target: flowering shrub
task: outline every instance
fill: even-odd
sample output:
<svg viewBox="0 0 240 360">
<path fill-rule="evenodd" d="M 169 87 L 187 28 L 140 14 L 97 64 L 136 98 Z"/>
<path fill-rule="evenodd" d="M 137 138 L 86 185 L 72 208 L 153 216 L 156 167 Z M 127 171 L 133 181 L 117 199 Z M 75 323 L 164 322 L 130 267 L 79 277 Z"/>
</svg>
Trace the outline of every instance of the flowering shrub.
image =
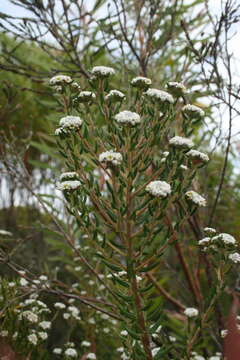
<svg viewBox="0 0 240 360">
<path fill-rule="evenodd" d="M 74 279 L 70 287 L 56 279 L 42 275 L 37 279 L 30 274 L 18 272 L 21 279 L 11 285 L 7 283 L 2 285 L 2 296 L 3 304 L 6 296 L 14 300 L 3 321 L 2 337 L 9 337 L 17 350 L 26 349 L 26 353 L 38 354 L 40 347 L 47 358 L 61 358 L 104 359 L 104 341 L 114 339 L 108 359 L 218 359 L 222 359 L 221 336 L 227 336 L 227 329 L 217 327 L 219 321 L 215 309 L 227 295 L 225 291 L 227 276 L 240 261 L 237 240 L 229 234 L 219 233 L 213 228 L 198 228 L 196 214 L 207 208 L 207 200 L 200 194 L 196 178 L 198 171 L 210 161 L 208 155 L 197 150 L 191 135 L 195 125 L 204 118 L 204 111 L 193 104 L 186 104 L 186 88 L 182 83 L 168 82 L 166 90 L 151 88 L 152 80 L 139 76 L 131 81 L 129 95 L 111 88 L 111 78 L 115 73 L 114 69 L 98 65 L 92 69 L 90 78 L 85 91 L 68 76 L 59 75 L 50 80 L 65 113 L 59 120 L 59 127 L 54 131 L 59 151 L 65 162 L 65 167 L 56 185 L 63 195 L 68 212 L 75 220 L 74 230 L 59 226 L 73 255 L 68 264 L 68 270 Z M 49 350 L 44 344 L 57 328 L 56 320 L 60 317 L 71 330 L 65 341 Z M 197 240 L 193 243 L 184 240 L 186 221 L 193 227 Z M 48 293 L 56 300 L 48 305 L 41 299 Z M 172 286 L 172 277 L 179 278 L 181 292 Z M 198 257 L 190 256 L 188 262 L 185 256 L 186 248 Z M 16 320 L 14 327 L 10 321 L 14 316 Z"/>
</svg>

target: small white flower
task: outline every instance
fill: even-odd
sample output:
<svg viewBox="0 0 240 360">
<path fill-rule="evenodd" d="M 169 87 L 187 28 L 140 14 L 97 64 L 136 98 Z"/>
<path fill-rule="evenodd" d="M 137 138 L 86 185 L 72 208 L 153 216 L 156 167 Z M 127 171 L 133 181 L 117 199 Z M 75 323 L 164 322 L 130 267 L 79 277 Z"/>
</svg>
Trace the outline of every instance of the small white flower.
<svg viewBox="0 0 240 360">
<path fill-rule="evenodd" d="M 39 332 L 38 335 L 40 339 L 45 340 L 48 338 L 48 334 L 45 332 Z"/>
<path fill-rule="evenodd" d="M 188 167 L 183 164 L 181 164 L 179 168 L 184 171 L 187 171 L 188 169 Z"/>
<path fill-rule="evenodd" d="M 189 104 L 187 104 L 182 108 L 182 112 L 187 115 L 191 118 L 193 119 L 197 119 L 203 117 L 204 115 L 204 111 L 200 108 L 197 106 Z"/>
<path fill-rule="evenodd" d="M 131 84 L 132 86 L 145 89 L 149 87 L 152 83 L 151 79 L 145 77 L 139 76 L 134 78 L 133 78 L 131 82 Z"/>
<path fill-rule="evenodd" d="M 191 149 L 193 150 L 188 151 L 186 154 L 186 156 L 192 160 L 192 162 L 197 164 L 198 163 L 207 163 L 209 160 L 209 158 L 207 154 Z"/>
<path fill-rule="evenodd" d="M 232 244 L 232 245 L 236 244 L 236 240 L 232 235 L 225 233 L 221 233 L 217 236 L 218 238 L 219 239 L 226 244 Z M 213 240 L 213 242 L 215 238 L 214 236 Z"/>
<path fill-rule="evenodd" d="M 156 180 L 149 183 L 146 187 L 146 191 L 150 193 L 152 195 L 156 197 L 160 197 L 164 198 L 171 194 L 171 189 L 170 185 L 166 182 L 164 181 L 160 181 Z"/>
<path fill-rule="evenodd" d="M 191 139 L 178 136 L 172 137 L 169 141 L 170 146 L 181 149 L 189 149 L 193 147 L 194 145 L 194 144 Z"/>
<path fill-rule="evenodd" d="M 155 101 L 162 103 L 172 104 L 174 103 L 174 99 L 172 96 L 172 95 L 165 91 L 157 89 L 151 88 L 144 93 L 144 95 L 150 98 Z"/>
<path fill-rule="evenodd" d="M 8 331 L 7 330 L 3 330 L 0 332 L 0 336 L 3 337 L 7 337 L 8 335 Z"/>
<path fill-rule="evenodd" d="M 114 69 L 110 67 L 100 66 L 96 66 L 92 68 L 91 72 L 94 76 L 99 77 L 104 77 L 102 78 L 108 77 L 115 74 L 115 70 Z"/>
<path fill-rule="evenodd" d="M 62 353 L 62 349 L 60 348 L 54 348 L 53 351 L 54 354 L 59 355 Z"/>
<path fill-rule="evenodd" d="M 123 353 L 124 352 L 124 348 L 122 347 L 120 347 L 115 350 L 118 352 Z"/>
<path fill-rule="evenodd" d="M 226 329 L 222 329 L 224 330 L 221 330 L 220 334 L 222 338 L 225 338 L 227 336 L 228 332 L 228 330 Z"/>
<path fill-rule="evenodd" d="M 31 311 L 27 310 L 27 311 L 22 312 L 19 317 L 20 319 L 24 318 L 28 320 L 29 322 L 33 323 L 37 323 L 38 321 L 38 316 L 34 313 Z"/>
<path fill-rule="evenodd" d="M 60 177 L 60 180 L 61 182 L 67 180 L 79 180 L 79 175 L 75 172 L 64 172 L 66 173 L 62 173 Z"/>
<path fill-rule="evenodd" d="M 68 313 L 63 313 L 63 317 L 66 321 L 67 320 L 69 319 L 71 315 Z"/>
<path fill-rule="evenodd" d="M 16 286 L 16 283 L 14 282 L 9 282 L 8 285 L 11 289 L 12 288 Z"/>
<path fill-rule="evenodd" d="M 10 232 L 5 230 L 0 229 L 0 236 L 4 236 L 11 237 L 14 235 Z"/>
<path fill-rule="evenodd" d="M 39 278 L 40 281 L 47 281 L 48 279 L 48 277 L 44 275 L 41 275 Z"/>
<path fill-rule="evenodd" d="M 29 282 L 24 278 L 21 278 L 20 281 L 19 280 L 21 286 L 27 286 Z"/>
<path fill-rule="evenodd" d="M 151 349 L 153 350 L 151 351 L 153 356 L 158 355 L 156 354 L 160 351 L 160 347 L 156 347 L 158 348 Z"/>
<path fill-rule="evenodd" d="M 44 329 L 50 329 L 51 327 L 51 322 L 47 321 L 43 321 L 39 323 L 39 325 L 42 329 L 46 330 Z"/>
<path fill-rule="evenodd" d="M 124 100 L 125 96 L 123 93 L 117 90 L 112 90 L 105 96 L 105 100 L 110 101 L 108 100 L 115 101 L 120 101 Z"/>
<path fill-rule="evenodd" d="M 128 334 L 129 333 L 125 330 L 123 330 L 119 333 L 123 336 L 127 336 Z"/>
<path fill-rule="evenodd" d="M 115 115 L 115 120 L 120 124 L 128 124 L 134 126 L 137 124 L 139 124 L 141 121 L 140 115 L 135 112 L 133 112 L 126 110 L 125 110 Z"/>
<path fill-rule="evenodd" d="M 70 180 L 68 181 L 63 181 L 58 183 L 57 185 L 57 189 L 61 191 L 69 191 L 78 189 L 81 185 L 81 182 L 77 180 Z"/>
<path fill-rule="evenodd" d="M 93 92 L 89 91 L 81 91 L 78 95 L 77 99 L 81 102 L 87 102 L 92 101 L 96 99 L 96 96 Z"/>
<path fill-rule="evenodd" d="M 52 77 L 49 82 L 49 83 L 51 86 L 62 85 L 68 84 L 72 83 L 73 80 L 72 79 L 70 76 L 62 75 L 59 75 Z"/>
<path fill-rule="evenodd" d="M 208 359 L 211 360 L 221 360 L 221 356 L 215 355 L 216 356 L 212 356 Z"/>
<path fill-rule="evenodd" d="M 92 360 L 96 360 L 97 359 L 95 353 L 89 353 L 86 358 L 87 359 Z"/>
<path fill-rule="evenodd" d="M 208 245 L 211 240 L 211 238 L 210 237 L 206 237 L 198 241 L 198 245 L 203 246 L 204 246 Z"/>
<path fill-rule="evenodd" d="M 178 82 L 168 82 L 167 85 L 167 90 L 174 96 L 178 97 L 185 94 L 186 93 L 186 89 L 184 85 L 182 83 Z"/>
<path fill-rule="evenodd" d="M 169 340 L 172 342 L 176 342 L 176 337 L 173 336 L 169 336 Z"/>
<path fill-rule="evenodd" d="M 204 198 L 196 192 L 194 191 L 190 191 L 186 192 L 185 196 L 187 200 L 198 206 L 200 206 L 205 207 L 206 205 L 206 199 Z"/>
<path fill-rule="evenodd" d="M 107 314 L 101 314 L 101 318 L 104 320 L 108 320 L 109 319 L 109 315 Z"/>
<path fill-rule="evenodd" d="M 36 335 L 36 334 L 33 333 L 27 336 L 29 342 L 33 344 L 33 345 L 37 345 L 38 341 L 38 339 Z"/>
<path fill-rule="evenodd" d="M 184 312 L 185 315 L 190 318 L 193 317 L 194 317 L 198 316 L 199 312 L 196 308 L 186 308 Z"/>
<path fill-rule="evenodd" d="M 111 150 L 109 151 L 104 152 L 99 155 L 99 161 L 103 163 L 110 163 L 116 166 L 120 165 L 123 159 L 121 153 Z"/>
<path fill-rule="evenodd" d="M 79 319 L 79 314 L 80 312 L 78 308 L 74 306 L 69 306 L 67 310 L 71 313 L 72 317 L 77 318 L 75 319 Z"/>
<path fill-rule="evenodd" d="M 54 305 L 55 308 L 58 309 L 65 309 L 66 307 L 66 305 L 65 304 L 60 302 L 56 302 Z"/>
<path fill-rule="evenodd" d="M 88 321 L 88 323 L 93 325 L 97 323 L 96 322 L 94 318 L 90 318 Z"/>
<path fill-rule="evenodd" d="M 88 341 L 82 341 L 81 346 L 86 347 L 90 347 L 91 345 L 92 344 Z"/>
<path fill-rule="evenodd" d="M 109 328 L 103 328 L 103 332 L 107 334 L 111 331 L 110 330 Z"/>
<path fill-rule="evenodd" d="M 227 257 L 235 263 L 240 263 L 240 254 L 236 252 L 231 254 Z"/>
<path fill-rule="evenodd" d="M 69 348 L 65 350 L 64 354 L 69 357 L 76 357 L 78 356 L 77 351 L 73 348 Z"/>
<path fill-rule="evenodd" d="M 213 235 L 216 234 L 216 230 L 214 228 L 206 227 L 202 230 L 206 233 L 205 234 L 209 235 Z"/>
<path fill-rule="evenodd" d="M 59 124 L 63 129 L 70 130 L 76 130 L 80 128 L 83 122 L 81 118 L 77 116 L 68 116 L 61 118 Z"/>
</svg>

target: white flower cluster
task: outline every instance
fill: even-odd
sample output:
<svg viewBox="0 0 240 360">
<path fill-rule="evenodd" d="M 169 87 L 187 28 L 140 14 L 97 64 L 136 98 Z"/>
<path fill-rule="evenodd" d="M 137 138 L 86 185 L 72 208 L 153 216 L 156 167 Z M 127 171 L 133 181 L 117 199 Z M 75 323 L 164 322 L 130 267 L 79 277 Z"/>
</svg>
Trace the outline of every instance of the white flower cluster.
<svg viewBox="0 0 240 360">
<path fill-rule="evenodd" d="M 232 235 L 225 233 L 221 233 L 218 235 L 213 237 L 212 240 L 212 241 L 216 241 L 220 240 L 222 242 L 227 245 L 234 245 L 236 244 L 236 240 Z"/>
<path fill-rule="evenodd" d="M 66 305 L 65 304 L 60 302 L 56 302 L 54 305 L 55 308 L 61 310 L 65 309 L 66 307 Z"/>
<path fill-rule="evenodd" d="M 85 358 L 91 360 L 96 360 L 97 359 L 95 353 L 88 353 L 87 357 Z"/>
<path fill-rule="evenodd" d="M 115 166 L 119 166 L 121 163 L 123 159 L 121 153 L 111 150 L 109 151 L 104 152 L 99 155 L 99 160 L 101 163 L 105 163 L 114 165 Z"/>
<path fill-rule="evenodd" d="M 209 244 L 211 240 L 211 238 L 210 237 L 206 237 L 198 241 L 198 245 L 203 246 L 205 246 Z"/>
<path fill-rule="evenodd" d="M 0 236 L 4 236 L 11 237 L 14 235 L 10 232 L 5 230 L 0 229 Z"/>
<path fill-rule="evenodd" d="M 89 91 L 81 91 L 78 95 L 77 100 L 80 102 L 88 102 L 92 101 L 96 99 L 96 95 L 93 92 Z"/>
<path fill-rule="evenodd" d="M 51 86 L 62 85 L 71 84 L 73 80 L 72 79 L 70 76 L 62 75 L 57 75 L 53 77 L 52 77 L 49 82 L 49 83 Z"/>
<path fill-rule="evenodd" d="M 209 159 L 208 155 L 199 151 L 193 149 L 189 151 L 186 154 L 186 156 L 192 160 L 192 162 L 197 164 L 198 163 L 206 163 L 210 160 Z"/>
<path fill-rule="evenodd" d="M 70 305 L 72 306 L 68 306 L 66 311 L 68 311 L 63 314 L 63 317 L 66 321 L 67 320 L 70 318 L 74 318 L 76 320 L 81 320 L 80 315 L 79 317 L 80 312 L 78 308 L 76 306 Z"/>
<path fill-rule="evenodd" d="M 160 181 L 156 180 L 149 183 L 146 187 L 146 191 L 150 193 L 152 195 L 156 197 L 159 197 L 164 198 L 171 194 L 171 187 L 168 183 L 164 181 Z"/>
<path fill-rule="evenodd" d="M 193 147 L 194 145 L 194 144 L 191 139 L 183 137 L 177 136 L 175 136 L 169 140 L 169 144 L 172 148 L 173 147 L 180 149 L 189 149 Z"/>
<path fill-rule="evenodd" d="M 81 182 L 78 180 L 79 178 L 78 174 L 75 172 L 67 172 L 60 175 L 60 182 L 57 183 L 57 189 L 61 191 L 72 191 L 77 189 L 81 186 Z"/>
<path fill-rule="evenodd" d="M 158 101 L 161 103 L 165 103 L 172 104 L 174 103 L 174 99 L 172 96 L 172 95 L 165 91 L 157 89 L 151 88 L 144 93 L 144 95 L 152 99 L 153 100 Z"/>
<path fill-rule="evenodd" d="M 204 111 L 199 107 L 194 105 L 188 104 L 182 108 L 182 112 L 188 116 L 193 119 L 197 119 L 203 117 L 204 115 Z"/>
<path fill-rule="evenodd" d="M 167 88 L 169 92 L 173 95 L 178 97 L 179 96 L 180 96 L 186 93 L 186 88 L 183 83 L 177 82 L 168 82 L 167 84 Z"/>
<path fill-rule="evenodd" d="M 134 126 L 137 124 L 138 124 L 141 122 L 141 118 L 140 118 L 139 114 L 129 111 L 125 110 L 115 115 L 115 120 L 120 124 L 128 124 Z"/>
<path fill-rule="evenodd" d="M 82 123 L 83 122 L 81 118 L 77 116 L 67 116 L 60 119 L 60 126 L 64 129 L 79 129 L 81 127 Z"/>
<path fill-rule="evenodd" d="M 115 74 L 115 70 L 113 68 L 104 66 L 97 66 L 93 67 L 91 71 L 92 75 L 96 76 L 97 77 L 101 77 L 105 78 Z"/>
<path fill-rule="evenodd" d="M 79 179 L 79 175 L 75 172 L 64 172 L 66 173 L 62 173 L 60 176 L 60 180 L 61 182 L 67 180 L 77 180 Z"/>
<path fill-rule="evenodd" d="M 199 312 L 196 308 L 195 308 L 189 307 L 191 308 L 187 308 L 184 310 L 184 314 L 188 317 L 190 318 L 198 316 Z"/>
<path fill-rule="evenodd" d="M 72 131 L 75 130 L 79 130 L 83 122 L 81 118 L 77 116 L 67 116 L 60 119 L 60 124 L 59 122 L 60 127 L 56 129 L 55 134 L 57 136 L 67 134 Z"/>
<path fill-rule="evenodd" d="M 65 355 L 66 356 L 74 358 L 78 356 L 77 351 L 73 348 L 69 348 L 67 349 L 66 349 L 64 353 Z"/>
<path fill-rule="evenodd" d="M 112 90 L 105 96 L 105 100 L 110 101 L 121 101 L 125 99 L 125 95 L 120 91 L 114 89 Z"/>
<path fill-rule="evenodd" d="M 81 185 L 80 181 L 76 180 L 69 180 L 67 181 L 63 181 L 58 183 L 57 185 L 57 189 L 61 191 L 72 191 L 78 189 Z"/>
<path fill-rule="evenodd" d="M 145 77 L 139 76 L 134 78 L 133 78 L 131 82 L 131 85 L 135 87 L 142 88 L 144 89 L 145 88 L 149 87 L 152 83 L 151 79 Z"/>
<path fill-rule="evenodd" d="M 201 196 L 201 195 L 194 191 L 189 191 L 187 192 L 186 192 L 185 196 L 188 201 L 198 206 L 205 207 L 206 205 L 206 199 Z"/>
<path fill-rule="evenodd" d="M 193 352 L 192 351 L 190 360 L 205 360 L 205 358 L 197 353 L 198 352 Z"/>
<path fill-rule="evenodd" d="M 207 227 L 206 226 L 203 230 L 206 235 L 212 235 L 216 234 L 216 230 L 213 228 Z"/>
<path fill-rule="evenodd" d="M 235 263 L 240 263 L 240 254 L 236 252 L 235 253 L 229 254 L 228 258 L 234 262 Z"/>
</svg>

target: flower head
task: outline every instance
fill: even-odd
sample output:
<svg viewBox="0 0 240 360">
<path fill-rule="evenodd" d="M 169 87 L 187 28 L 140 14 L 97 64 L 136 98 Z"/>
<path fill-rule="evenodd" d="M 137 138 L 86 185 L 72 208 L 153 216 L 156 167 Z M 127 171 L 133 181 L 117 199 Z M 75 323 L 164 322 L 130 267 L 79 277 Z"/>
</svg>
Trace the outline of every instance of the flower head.
<svg viewBox="0 0 240 360">
<path fill-rule="evenodd" d="M 194 317 L 198 316 L 199 312 L 196 308 L 193 308 L 189 307 L 191 308 L 186 308 L 184 312 L 185 315 L 190 318 L 193 317 Z"/>
<path fill-rule="evenodd" d="M 96 95 L 93 92 L 89 91 L 81 91 L 78 95 L 77 100 L 80 102 L 85 103 L 90 102 L 96 99 Z"/>
<path fill-rule="evenodd" d="M 167 90 L 174 96 L 179 97 L 185 94 L 186 93 L 186 89 L 184 85 L 182 83 L 178 82 L 168 82 L 167 85 Z"/>
<path fill-rule="evenodd" d="M 227 257 L 235 263 L 240 263 L 240 254 L 236 252 L 231 254 Z"/>
<path fill-rule="evenodd" d="M 54 348 L 53 351 L 54 354 L 59 355 L 62 353 L 62 349 L 60 348 Z"/>
<path fill-rule="evenodd" d="M 73 357 L 73 358 L 78 356 L 77 351 L 73 348 L 69 348 L 65 350 L 64 354 L 69 357 Z"/>
<path fill-rule="evenodd" d="M 92 360 L 96 360 L 97 359 L 95 353 L 89 353 L 86 358 L 87 359 Z"/>
<path fill-rule="evenodd" d="M 61 191 L 72 191 L 77 189 L 81 186 L 81 182 L 77 180 L 69 180 L 65 181 L 62 181 L 57 184 L 57 189 Z"/>
<path fill-rule="evenodd" d="M 207 227 L 206 226 L 203 230 L 206 235 L 212 235 L 216 234 L 216 230 L 213 228 Z"/>
<path fill-rule="evenodd" d="M 205 207 L 206 205 L 206 199 L 204 198 L 196 192 L 194 191 L 189 191 L 187 192 L 186 192 L 185 196 L 187 200 L 188 201 L 198 206 L 200 206 Z"/>
<path fill-rule="evenodd" d="M 33 333 L 27 336 L 29 342 L 34 345 L 37 345 L 38 341 L 38 339 L 36 335 L 36 334 Z"/>
<path fill-rule="evenodd" d="M 53 77 L 52 77 L 49 82 L 50 85 L 53 86 L 60 85 L 64 85 L 71 84 L 73 80 L 72 79 L 70 76 L 62 75 L 57 75 Z"/>
<path fill-rule="evenodd" d="M 169 144 L 172 148 L 173 147 L 180 149 L 189 149 L 193 147 L 194 145 L 194 144 L 191 139 L 183 137 L 177 136 L 175 136 L 169 140 Z"/>
<path fill-rule="evenodd" d="M 200 108 L 197 106 L 189 104 L 186 104 L 182 109 L 183 114 L 188 116 L 189 118 L 194 119 L 199 119 L 203 117 L 204 115 L 204 111 Z"/>
<path fill-rule="evenodd" d="M 198 245 L 203 246 L 208 245 L 211 240 L 211 238 L 210 237 L 206 237 L 198 241 Z"/>
<path fill-rule="evenodd" d="M 115 74 L 115 70 L 113 68 L 104 66 L 94 66 L 91 71 L 92 75 L 98 78 L 106 78 L 110 76 Z"/>
<path fill-rule="evenodd" d="M 79 175 L 75 172 L 66 172 L 62 174 L 61 173 L 60 179 L 61 183 L 62 181 L 71 180 L 79 180 Z"/>
<path fill-rule="evenodd" d="M 111 150 L 109 151 L 104 152 L 99 155 L 99 161 L 103 163 L 111 164 L 115 166 L 119 166 L 121 163 L 123 159 L 121 153 Z"/>
<path fill-rule="evenodd" d="M 209 160 L 209 158 L 207 154 L 200 152 L 196 150 L 192 149 L 186 153 L 186 156 L 191 160 L 194 165 L 202 164 L 206 164 Z"/>
<path fill-rule="evenodd" d="M 219 240 L 223 242 L 224 244 L 229 245 L 234 245 L 236 244 L 236 240 L 232 235 L 225 233 L 221 233 L 218 235 L 213 237 L 212 240 L 213 241 Z"/>
<path fill-rule="evenodd" d="M 77 130 L 81 127 L 82 123 L 83 122 L 81 118 L 77 116 L 67 116 L 60 119 L 60 123 L 59 123 L 62 128 L 62 129 L 67 130 Z"/>
<path fill-rule="evenodd" d="M 172 104 L 174 103 L 174 99 L 173 99 L 172 95 L 165 91 L 157 89 L 151 88 L 149 88 L 144 94 L 144 95 L 152 100 L 157 103 L 164 104 Z"/>
<path fill-rule="evenodd" d="M 125 99 L 125 95 L 120 91 L 116 90 L 112 90 L 105 96 L 105 100 L 108 101 L 116 102 L 121 101 Z"/>
<path fill-rule="evenodd" d="M 134 78 L 133 78 L 131 82 L 131 85 L 135 87 L 143 89 L 147 89 L 152 83 L 151 79 L 145 77 L 139 76 Z"/>
<path fill-rule="evenodd" d="M 140 117 L 137 113 L 125 110 L 121 112 L 116 115 L 115 114 L 115 119 L 118 123 L 122 125 L 123 124 L 128 124 L 134 126 L 137 124 L 138 124 L 141 122 L 141 118 Z"/>
<path fill-rule="evenodd" d="M 166 198 L 171 192 L 171 188 L 169 184 L 168 183 L 164 181 L 160 181 L 156 180 L 149 183 L 146 187 L 146 191 L 150 193 L 152 195 L 156 197 Z"/>
</svg>

